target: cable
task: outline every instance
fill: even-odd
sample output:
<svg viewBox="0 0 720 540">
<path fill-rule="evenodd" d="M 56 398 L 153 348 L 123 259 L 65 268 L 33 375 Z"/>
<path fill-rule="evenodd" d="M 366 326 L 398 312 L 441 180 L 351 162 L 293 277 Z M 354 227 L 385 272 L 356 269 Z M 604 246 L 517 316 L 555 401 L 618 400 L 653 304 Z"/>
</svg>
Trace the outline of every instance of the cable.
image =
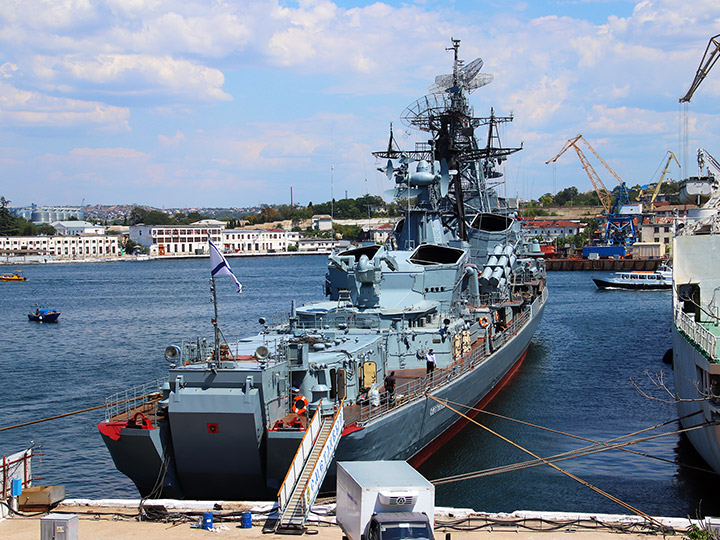
<svg viewBox="0 0 720 540">
<path fill-rule="evenodd" d="M 648 514 L 580 478 L 575 475 L 548 461 L 529 450 L 503 436 L 489 428 L 483 425 L 432 395 L 428 394 L 428 397 L 443 405 L 449 409 L 503 440 L 508 443 L 525 452 L 560 472 L 573 479 L 628 510 L 663 529 L 664 525 Z"/>
<path fill-rule="evenodd" d="M 520 420 L 482 409 L 468 406 L 464 404 L 447 400 L 451 404 L 513 422 L 588 442 L 592 442 L 594 446 L 586 447 L 549 457 L 549 459 L 558 460 L 557 458 L 567 456 L 574 457 L 583 456 L 605 450 L 594 450 L 598 446 L 605 446 L 607 450 L 616 449 L 668 463 L 675 464 L 675 462 L 667 459 L 624 447 L 631 444 L 635 444 L 667 435 L 682 433 L 712 424 L 704 423 L 694 427 L 671 431 L 650 437 L 631 440 L 630 442 L 619 444 L 609 444 L 614 442 L 684 420 L 700 413 L 699 411 L 640 430 L 602 442 Z M 679 464 L 682 467 L 714 474 L 720 474 L 715 471 L 696 466 Z M 542 464 L 537 462 L 523 462 L 528 463 Z M 444 483 L 446 478 L 438 480 Z"/>
</svg>

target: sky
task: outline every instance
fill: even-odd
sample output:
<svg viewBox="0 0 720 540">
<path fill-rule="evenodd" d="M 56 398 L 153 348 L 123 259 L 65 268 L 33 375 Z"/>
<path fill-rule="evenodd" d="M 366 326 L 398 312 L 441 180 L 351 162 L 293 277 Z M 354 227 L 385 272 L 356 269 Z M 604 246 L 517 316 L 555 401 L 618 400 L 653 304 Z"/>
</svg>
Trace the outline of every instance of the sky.
<svg viewBox="0 0 720 540">
<path fill-rule="evenodd" d="M 234 207 L 289 203 L 292 186 L 294 203 L 320 202 L 345 196 L 380 195 L 392 187 L 370 152 L 385 149 L 391 121 L 399 142 L 408 149 L 426 136 L 401 123 L 402 110 L 429 91 L 436 75 L 452 72 L 451 37 L 461 40 L 460 57 L 468 62 L 480 56 L 494 82 L 471 93 L 475 116 L 487 116 L 492 106 L 497 114 L 515 116 L 501 131 L 502 144 L 524 147 L 504 164 L 504 194 L 531 200 L 573 185 L 583 192 L 593 188 L 576 155 L 568 151 L 554 164 L 544 164 L 558 153 L 567 139 L 581 133 L 629 186 L 657 181 L 669 149 L 679 157 L 683 170 L 672 164 L 668 176 L 675 180 L 697 173 L 696 148 L 703 147 L 720 158 L 720 68 L 709 73 L 686 109 L 677 102 L 691 84 L 710 37 L 720 33 L 720 2 L 714 0 L 581 1 L 417 0 L 379 2 L 344 0 L 5 0 L 0 3 L 0 193 L 14 205 L 142 204 L 162 208 Z M 601 180 L 611 190 L 618 182 L 588 153 Z"/>
</svg>

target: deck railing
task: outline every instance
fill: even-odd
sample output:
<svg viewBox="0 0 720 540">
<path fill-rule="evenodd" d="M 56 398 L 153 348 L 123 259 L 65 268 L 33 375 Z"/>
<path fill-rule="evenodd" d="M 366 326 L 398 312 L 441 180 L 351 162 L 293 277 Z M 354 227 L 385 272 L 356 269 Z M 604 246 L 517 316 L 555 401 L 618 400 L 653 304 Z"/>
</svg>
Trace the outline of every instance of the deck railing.
<svg viewBox="0 0 720 540">
<path fill-rule="evenodd" d="M 23 451 L 7 456 L 2 456 L 2 461 L 0 464 L 0 496 L 3 500 L 8 499 L 11 495 L 11 483 L 14 478 L 19 478 L 21 482 L 21 487 L 24 489 L 31 486 L 32 479 L 32 459 L 35 453 L 33 448 L 29 448 Z"/>
<path fill-rule="evenodd" d="M 425 398 L 426 393 L 446 384 L 472 370 L 489 356 L 484 343 L 478 345 L 469 352 L 463 355 L 450 365 L 444 368 L 438 368 L 434 370 L 431 376 L 427 375 L 418 378 L 396 387 L 394 400 L 390 400 L 387 393 L 380 394 L 380 405 L 374 405 L 369 401 L 360 405 L 359 409 L 355 409 L 354 413 L 346 412 L 345 424 L 350 425 L 354 423 L 362 425 L 391 411 Z M 520 331 L 520 330 L 530 319 L 532 309 L 524 312 L 515 318 L 513 322 L 502 332 L 492 339 L 492 349 L 490 354 Z M 543 303 L 548 294 L 544 294 L 542 299 L 536 300 Z"/>
<path fill-rule="evenodd" d="M 715 363 L 720 363 L 720 360 L 717 355 L 717 337 L 714 335 L 701 324 L 697 323 L 694 318 L 680 309 L 676 309 L 675 316 L 675 324 L 677 329 L 687 336 L 705 355 L 710 362 Z"/>
<path fill-rule="evenodd" d="M 159 395 L 163 384 L 167 383 L 167 378 L 160 378 L 155 380 L 115 394 L 106 398 L 105 413 L 105 421 L 126 421 L 130 419 L 131 414 L 145 406 L 148 409 L 141 412 L 149 413 L 154 415 Z"/>
</svg>

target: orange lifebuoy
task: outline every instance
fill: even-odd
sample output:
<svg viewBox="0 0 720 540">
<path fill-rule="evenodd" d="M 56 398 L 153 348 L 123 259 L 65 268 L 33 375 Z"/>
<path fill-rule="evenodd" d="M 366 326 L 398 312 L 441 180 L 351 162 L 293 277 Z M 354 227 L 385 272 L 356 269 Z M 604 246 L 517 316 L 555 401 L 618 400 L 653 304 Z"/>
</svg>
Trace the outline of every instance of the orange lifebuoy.
<svg viewBox="0 0 720 540">
<path fill-rule="evenodd" d="M 489 323 L 489 320 L 487 316 L 482 316 L 479 320 L 479 322 L 480 326 L 484 328 L 488 327 Z"/>
<path fill-rule="evenodd" d="M 304 396 L 300 395 L 293 400 L 292 409 L 294 413 L 298 414 L 302 414 L 307 410 L 308 400 Z"/>
</svg>

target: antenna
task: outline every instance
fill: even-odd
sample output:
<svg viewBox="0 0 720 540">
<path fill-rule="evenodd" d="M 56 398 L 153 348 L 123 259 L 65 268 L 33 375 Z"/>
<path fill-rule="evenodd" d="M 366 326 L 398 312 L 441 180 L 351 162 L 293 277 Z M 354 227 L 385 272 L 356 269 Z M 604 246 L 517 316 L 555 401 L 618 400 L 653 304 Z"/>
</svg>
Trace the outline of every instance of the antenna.
<svg viewBox="0 0 720 540">
<path fill-rule="evenodd" d="M 480 73 L 483 63 L 482 58 L 476 58 L 475 60 L 459 69 L 454 69 L 454 74 L 439 75 L 435 77 L 435 83 L 428 88 L 431 94 L 457 93 L 461 86 L 466 92 L 470 93 L 476 89 L 491 83 L 494 79 L 493 75 L 488 73 Z M 456 60 L 457 66 L 463 62 L 459 60 Z"/>
<path fill-rule="evenodd" d="M 331 164 L 331 212 L 331 250 L 333 249 L 334 241 L 334 173 L 334 165 Z"/>
</svg>

